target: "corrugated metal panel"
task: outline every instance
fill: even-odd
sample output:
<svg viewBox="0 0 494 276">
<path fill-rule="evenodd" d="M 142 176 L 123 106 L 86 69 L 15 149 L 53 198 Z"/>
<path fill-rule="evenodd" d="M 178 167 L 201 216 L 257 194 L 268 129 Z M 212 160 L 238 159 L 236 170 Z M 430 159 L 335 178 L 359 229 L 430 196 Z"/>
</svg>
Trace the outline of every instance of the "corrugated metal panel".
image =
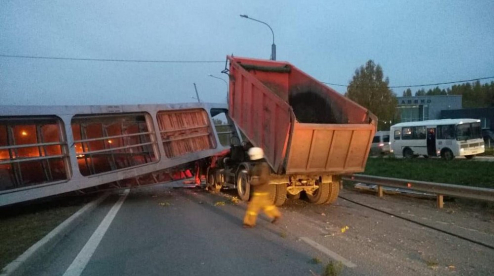
<svg viewBox="0 0 494 276">
<path fill-rule="evenodd" d="M 267 160 L 276 172 L 281 172 L 286 148 L 286 142 L 288 138 L 292 113 L 290 108 L 287 103 L 280 98 L 270 92 L 258 79 L 235 63 L 232 63 L 231 71 L 235 78 L 230 89 L 230 100 L 231 102 L 230 115 L 237 125 L 253 144 L 264 149 Z"/>
<path fill-rule="evenodd" d="M 215 140 L 212 132 L 208 115 L 205 110 L 199 109 L 194 109 L 192 110 L 166 111 L 158 112 L 157 117 L 158 124 L 166 156 L 169 158 L 184 155 L 193 152 L 216 148 Z"/>
<path fill-rule="evenodd" d="M 360 172 L 364 170 L 367 157 L 368 157 L 368 148 L 375 131 L 373 125 L 360 124 L 346 125 L 327 125 L 305 124 L 296 123 L 293 134 L 292 142 L 288 153 L 289 155 L 286 173 L 290 174 L 297 173 L 347 173 Z"/>
<path fill-rule="evenodd" d="M 287 62 L 272 61 L 232 57 L 228 57 L 230 61 L 230 89 L 229 106 L 231 117 L 252 143 L 264 149 L 266 158 L 276 173 L 341 173 L 362 171 L 365 165 L 372 138 L 376 125 L 376 117 L 366 109 L 311 77 Z"/>
</svg>

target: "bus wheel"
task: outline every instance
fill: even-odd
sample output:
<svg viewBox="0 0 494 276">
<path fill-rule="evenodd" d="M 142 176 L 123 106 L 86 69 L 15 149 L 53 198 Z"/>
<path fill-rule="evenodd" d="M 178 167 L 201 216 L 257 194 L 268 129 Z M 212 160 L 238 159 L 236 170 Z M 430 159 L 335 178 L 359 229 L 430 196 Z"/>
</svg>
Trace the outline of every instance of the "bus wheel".
<svg viewBox="0 0 494 276">
<path fill-rule="evenodd" d="M 474 157 L 474 155 L 465 155 L 465 158 L 468 159 L 473 159 Z"/>
<path fill-rule="evenodd" d="M 454 156 L 451 150 L 447 149 L 446 149 L 442 151 L 441 156 L 444 160 L 450 161 L 450 160 L 454 159 Z"/>
<path fill-rule="evenodd" d="M 405 148 L 403 151 L 403 157 L 409 159 L 413 158 L 414 154 L 413 156 L 413 151 L 409 148 Z"/>
<path fill-rule="evenodd" d="M 430 157 L 427 155 L 423 155 L 423 157 L 427 159 L 428 158 Z"/>
</svg>

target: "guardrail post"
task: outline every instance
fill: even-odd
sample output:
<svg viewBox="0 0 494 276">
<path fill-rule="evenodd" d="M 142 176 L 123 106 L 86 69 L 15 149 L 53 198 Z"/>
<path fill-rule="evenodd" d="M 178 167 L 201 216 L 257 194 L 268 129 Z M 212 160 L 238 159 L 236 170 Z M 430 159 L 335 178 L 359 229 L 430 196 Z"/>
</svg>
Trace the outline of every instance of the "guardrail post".
<svg viewBox="0 0 494 276">
<path fill-rule="evenodd" d="M 443 199 L 443 195 L 438 194 L 437 197 L 437 207 L 441 209 L 442 207 L 443 209 L 444 204 Z"/>
<path fill-rule="evenodd" d="M 383 197 L 383 187 L 380 185 L 378 185 L 378 197 Z"/>
</svg>

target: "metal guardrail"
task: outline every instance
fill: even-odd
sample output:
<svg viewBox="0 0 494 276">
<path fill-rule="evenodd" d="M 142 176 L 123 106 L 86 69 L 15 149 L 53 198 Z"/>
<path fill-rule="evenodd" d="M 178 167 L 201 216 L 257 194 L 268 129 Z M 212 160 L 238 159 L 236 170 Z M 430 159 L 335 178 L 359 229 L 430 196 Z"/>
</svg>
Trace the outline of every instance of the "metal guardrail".
<svg viewBox="0 0 494 276">
<path fill-rule="evenodd" d="M 357 182 L 368 184 L 374 184 L 378 186 L 378 196 L 383 197 L 383 186 L 388 187 L 394 187 L 435 194 L 437 195 L 437 199 L 438 209 L 443 207 L 443 195 L 479 200 L 490 201 L 494 201 L 494 189 L 458 185 L 450 184 L 429 182 L 385 177 L 356 174 L 351 176 L 341 178 L 346 181 Z"/>
</svg>

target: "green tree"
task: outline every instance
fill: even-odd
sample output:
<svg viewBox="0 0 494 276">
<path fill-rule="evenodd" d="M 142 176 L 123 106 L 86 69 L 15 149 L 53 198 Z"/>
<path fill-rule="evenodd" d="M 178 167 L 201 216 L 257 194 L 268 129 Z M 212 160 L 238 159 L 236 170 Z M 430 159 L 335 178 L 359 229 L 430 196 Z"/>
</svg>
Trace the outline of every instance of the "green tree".
<svg viewBox="0 0 494 276">
<path fill-rule="evenodd" d="M 425 96 L 426 94 L 425 90 L 424 89 L 420 89 L 416 91 L 415 96 Z"/>
<path fill-rule="evenodd" d="M 389 87 L 389 79 L 384 77 L 382 68 L 378 63 L 377 65 L 370 59 L 366 64 L 355 70 L 355 74 L 349 84 L 345 96 L 365 107 L 377 116 L 379 120 L 378 127 L 381 130 L 389 130 L 390 125 L 389 121 L 396 122 L 397 114 L 397 99 L 395 94 Z"/>
<path fill-rule="evenodd" d="M 403 92 L 403 97 L 411 97 L 412 95 L 412 90 L 409 88 L 404 91 Z"/>
<path fill-rule="evenodd" d="M 438 88 L 440 87 L 436 87 L 433 89 L 429 89 L 426 93 L 426 95 L 447 95 L 447 94 L 446 90 L 442 89 Z"/>
<path fill-rule="evenodd" d="M 223 121 L 220 119 L 213 118 L 214 125 L 223 125 Z"/>
</svg>

